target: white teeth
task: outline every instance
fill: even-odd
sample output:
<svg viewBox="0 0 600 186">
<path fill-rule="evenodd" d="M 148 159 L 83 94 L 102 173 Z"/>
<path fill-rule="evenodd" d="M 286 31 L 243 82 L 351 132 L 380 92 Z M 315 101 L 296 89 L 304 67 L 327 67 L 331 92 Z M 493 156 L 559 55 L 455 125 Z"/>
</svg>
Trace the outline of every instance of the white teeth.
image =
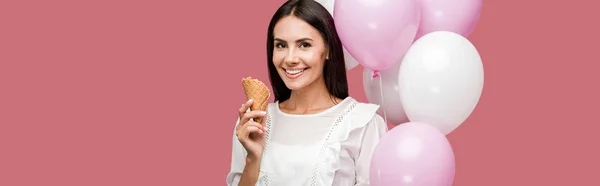
<svg viewBox="0 0 600 186">
<path fill-rule="evenodd" d="M 304 71 L 304 69 L 292 70 L 287 70 L 286 68 L 286 73 L 293 75 L 299 74 L 300 73 Z"/>
</svg>

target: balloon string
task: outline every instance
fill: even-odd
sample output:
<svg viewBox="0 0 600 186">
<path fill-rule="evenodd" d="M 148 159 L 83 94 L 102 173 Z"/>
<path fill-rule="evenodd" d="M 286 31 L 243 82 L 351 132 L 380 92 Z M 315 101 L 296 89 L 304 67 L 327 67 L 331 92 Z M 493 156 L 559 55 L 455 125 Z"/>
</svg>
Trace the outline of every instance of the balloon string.
<svg viewBox="0 0 600 186">
<path fill-rule="evenodd" d="M 382 77 L 379 76 L 378 71 L 375 71 L 373 76 L 376 78 L 378 77 L 379 81 L 380 86 L 381 102 L 381 108 L 384 116 L 384 120 L 386 123 L 387 125 L 387 116 L 386 109 L 384 107 L 384 102 L 385 104 L 384 97 L 382 81 Z M 375 77 L 376 75 L 377 77 Z"/>
</svg>

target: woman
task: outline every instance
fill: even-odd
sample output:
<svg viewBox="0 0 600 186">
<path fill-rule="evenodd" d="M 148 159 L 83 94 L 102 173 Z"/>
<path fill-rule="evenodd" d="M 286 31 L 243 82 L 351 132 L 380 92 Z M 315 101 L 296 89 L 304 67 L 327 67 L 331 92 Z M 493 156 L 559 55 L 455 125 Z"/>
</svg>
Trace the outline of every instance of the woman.
<svg viewBox="0 0 600 186">
<path fill-rule="evenodd" d="M 348 89 L 342 45 L 337 35 L 332 17 L 328 11 L 317 2 L 310 0 L 290 0 L 280 7 L 271 20 L 268 31 L 267 48 L 269 74 L 276 103 L 269 103 L 268 113 L 257 111 L 247 111 L 252 101 L 243 104 L 239 111 L 240 116 L 233 139 L 233 144 L 231 169 L 227 177 L 227 185 L 260 185 L 283 186 L 333 185 L 338 186 L 369 185 L 369 172 L 370 158 L 377 143 L 387 130 L 387 126 L 383 119 L 376 112 L 378 105 L 360 103 L 348 96 Z M 263 117 L 263 123 L 256 123 L 251 118 Z"/>
</svg>

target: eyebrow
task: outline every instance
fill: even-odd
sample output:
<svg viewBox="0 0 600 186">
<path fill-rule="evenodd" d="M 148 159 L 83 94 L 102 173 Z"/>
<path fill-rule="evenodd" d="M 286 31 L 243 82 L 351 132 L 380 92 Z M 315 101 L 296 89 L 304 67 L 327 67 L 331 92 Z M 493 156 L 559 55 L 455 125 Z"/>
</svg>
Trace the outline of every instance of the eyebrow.
<svg viewBox="0 0 600 186">
<path fill-rule="evenodd" d="M 308 38 L 301 38 L 297 40 L 295 41 L 297 42 L 310 41 L 314 41 L 312 39 Z M 287 41 L 284 40 L 279 38 L 275 38 L 274 41 L 285 42 Z"/>
</svg>

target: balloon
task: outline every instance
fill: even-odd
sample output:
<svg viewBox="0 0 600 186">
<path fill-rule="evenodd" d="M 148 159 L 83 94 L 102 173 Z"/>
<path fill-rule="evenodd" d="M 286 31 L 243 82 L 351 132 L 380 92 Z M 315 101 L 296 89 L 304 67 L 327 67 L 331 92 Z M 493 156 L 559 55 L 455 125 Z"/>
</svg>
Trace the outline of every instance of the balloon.
<svg viewBox="0 0 600 186">
<path fill-rule="evenodd" d="M 334 5 L 335 12 L 334 13 L 335 25 L 344 46 L 353 57 L 362 65 L 367 68 L 378 71 L 388 68 L 394 63 L 400 60 L 413 41 L 418 29 L 420 14 L 420 9 L 416 0 L 376 0 L 372 1 L 356 0 L 337 0 Z"/>
<path fill-rule="evenodd" d="M 347 50 L 346 48 L 343 48 L 345 61 L 345 67 L 347 71 L 351 70 L 357 66 L 358 66 L 359 63 L 355 60 Z"/>
<path fill-rule="evenodd" d="M 346 70 L 348 71 L 354 68 L 359 64 L 352 56 L 347 50 L 344 46 L 343 48 L 345 61 Z M 332 16 L 333 16 L 335 0 L 315 0 L 328 10 Z"/>
<path fill-rule="evenodd" d="M 383 116 L 387 122 L 396 125 L 407 122 L 409 121 L 405 113 L 400 100 L 398 77 L 399 68 L 401 63 L 399 62 L 393 64 L 390 68 L 384 70 L 379 73 L 378 77 L 373 77 L 374 71 L 367 68 L 363 68 L 363 85 L 366 96 L 369 102 L 380 105 L 380 109 L 377 111 L 379 115 Z"/>
<path fill-rule="evenodd" d="M 400 90 L 400 99 L 410 121 L 428 123 L 439 129 L 443 134 L 448 134 L 464 122 L 472 112 L 478 103 L 483 90 L 484 78 L 484 71 L 482 61 L 476 48 L 464 37 L 456 33 L 445 31 L 437 31 L 425 35 L 415 42 L 408 51 L 402 60 L 398 78 Z"/>
<path fill-rule="evenodd" d="M 415 39 L 417 39 L 428 33 L 436 31 L 451 31 L 460 34 L 465 37 L 468 37 L 474 29 L 482 11 L 482 0 L 419 0 L 421 7 L 421 18 L 419 28 L 419 30 Z"/>
<path fill-rule="evenodd" d="M 435 128 L 428 124 L 415 122 L 408 122 L 397 126 L 388 131 L 375 148 L 372 156 L 370 170 L 370 182 L 372 186 L 451 186 L 454 180 L 455 172 L 455 159 L 453 150 L 445 135 Z"/>
</svg>

